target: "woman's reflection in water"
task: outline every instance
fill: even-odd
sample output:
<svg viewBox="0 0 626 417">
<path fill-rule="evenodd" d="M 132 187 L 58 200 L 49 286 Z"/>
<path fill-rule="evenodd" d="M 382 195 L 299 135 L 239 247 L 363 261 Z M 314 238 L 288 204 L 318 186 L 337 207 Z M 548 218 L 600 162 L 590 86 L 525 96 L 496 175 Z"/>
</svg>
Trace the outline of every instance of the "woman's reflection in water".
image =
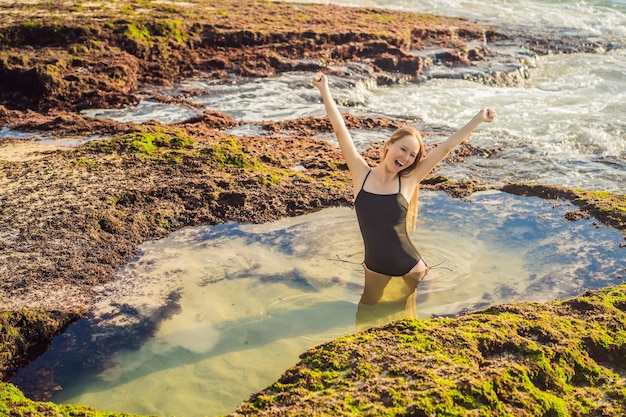
<svg viewBox="0 0 626 417">
<path fill-rule="evenodd" d="M 407 318 L 417 318 L 417 312 L 416 303 L 418 290 L 417 286 L 409 281 L 397 278 L 394 278 L 389 281 L 385 288 L 382 296 L 377 304 L 368 304 L 359 302 L 356 314 L 356 322 L 355 327 L 356 331 L 361 331 L 373 327 L 385 324 L 390 322 Z M 421 281 L 420 286 L 425 285 L 424 281 Z"/>
</svg>

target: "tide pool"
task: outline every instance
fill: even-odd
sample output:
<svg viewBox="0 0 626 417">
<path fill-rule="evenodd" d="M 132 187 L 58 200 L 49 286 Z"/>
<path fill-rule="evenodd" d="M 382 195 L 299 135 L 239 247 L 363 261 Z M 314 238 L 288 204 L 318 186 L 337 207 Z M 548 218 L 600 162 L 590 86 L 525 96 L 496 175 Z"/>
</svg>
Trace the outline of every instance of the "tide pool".
<svg viewBox="0 0 626 417">
<path fill-rule="evenodd" d="M 478 193 L 460 201 L 441 193 L 422 191 L 419 229 L 411 238 L 433 268 L 418 288 L 416 300 L 410 306 L 392 294 L 398 281 L 392 281 L 384 301 L 376 306 L 360 306 L 363 249 L 353 208 L 347 207 L 331 208 L 303 216 L 260 225 L 233 223 L 180 229 L 162 240 L 144 243 L 137 257 L 118 272 L 116 280 L 100 288 L 92 311 L 56 340 L 42 357 L 12 379 L 30 397 L 41 398 L 54 390 L 54 395 L 44 398 L 59 403 L 79 403 L 105 410 L 143 414 L 194 416 L 227 414 L 241 402 L 278 379 L 285 370 L 298 362 L 300 354 L 309 348 L 368 327 L 404 317 L 423 319 L 475 310 L 497 304 L 519 301 L 549 301 L 616 284 L 624 269 L 623 234 L 613 229 L 594 225 L 594 219 L 571 222 L 564 220 L 564 214 L 577 208 L 565 202 L 515 196 L 495 191 Z"/>
</svg>

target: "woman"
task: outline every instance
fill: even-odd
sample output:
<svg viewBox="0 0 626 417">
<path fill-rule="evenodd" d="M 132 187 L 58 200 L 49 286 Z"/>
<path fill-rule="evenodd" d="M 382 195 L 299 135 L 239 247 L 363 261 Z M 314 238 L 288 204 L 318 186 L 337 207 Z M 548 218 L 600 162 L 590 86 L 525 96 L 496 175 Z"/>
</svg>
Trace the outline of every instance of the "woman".
<svg viewBox="0 0 626 417">
<path fill-rule="evenodd" d="M 380 164 L 371 168 L 356 149 L 342 116 L 331 95 L 326 75 L 318 72 L 311 81 L 319 90 L 327 113 L 352 177 L 355 200 L 355 208 L 365 247 L 365 259 L 363 264 L 365 280 L 361 303 L 374 304 L 378 302 L 391 278 L 395 276 L 402 276 L 409 293 L 414 293 L 418 283 L 424 278 L 429 267 L 412 244 L 408 236 L 408 231 L 414 228 L 417 212 L 417 195 L 420 181 L 457 146 L 467 138 L 481 123 L 494 121 L 496 114 L 494 109 L 483 109 L 463 127 L 439 144 L 426 155 L 421 137 L 417 130 L 409 126 L 401 128 L 394 132 L 382 148 L 382 159 Z"/>
</svg>

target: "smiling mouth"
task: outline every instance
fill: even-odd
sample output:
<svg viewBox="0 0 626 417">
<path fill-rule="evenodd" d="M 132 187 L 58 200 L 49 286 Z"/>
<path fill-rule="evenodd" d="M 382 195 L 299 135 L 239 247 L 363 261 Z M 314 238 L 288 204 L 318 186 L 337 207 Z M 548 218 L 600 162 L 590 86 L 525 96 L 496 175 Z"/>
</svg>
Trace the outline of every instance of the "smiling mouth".
<svg viewBox="0 0 626 417">
<path fill-rule="evenodd" d="M 395 165 L 400 168 L 402 168 L 405 164 L 403 162 L 396 160 L 395 161 Z"/>
</svg>

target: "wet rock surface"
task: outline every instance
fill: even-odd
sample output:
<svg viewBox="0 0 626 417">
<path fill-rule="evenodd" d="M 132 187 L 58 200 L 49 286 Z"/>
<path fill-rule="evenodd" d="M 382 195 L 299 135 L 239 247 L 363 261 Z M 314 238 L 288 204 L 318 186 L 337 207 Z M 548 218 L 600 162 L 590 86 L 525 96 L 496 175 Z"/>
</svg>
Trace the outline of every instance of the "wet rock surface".
<svg viewBox="0 0 626 417">
<path fill-rule="evenodd" d="M 518 85 L 523 82 L 534 54 L 578 52 L 593 52 L 611 47 L 595 41 L 547 32 L 541 34 L 484 27 L 466 20 L 414 14 L 379 9 L 343 8 L 331 5 L 296 5 L 288 3 L 222 1 L 162 2 L 150 6 L 123 1 L 104 5 L 98 2 L 76 5 L 69 2 L 3 5 L 5 11 L 0 28 L 0 103 L 10 108 L 48 112 L 70 111 L 94 107 L 105 108 L 136 104 L 140 92 L 148 85 L 168 85 L 178 79 L 200 73 L 219 79 L 238 77 L 265 77 L 280 72 L 328 68 L 330 72 L 346 72 L 384 84 L 442 77 L 464 78 L 493 85 Z"/>
</svg>

